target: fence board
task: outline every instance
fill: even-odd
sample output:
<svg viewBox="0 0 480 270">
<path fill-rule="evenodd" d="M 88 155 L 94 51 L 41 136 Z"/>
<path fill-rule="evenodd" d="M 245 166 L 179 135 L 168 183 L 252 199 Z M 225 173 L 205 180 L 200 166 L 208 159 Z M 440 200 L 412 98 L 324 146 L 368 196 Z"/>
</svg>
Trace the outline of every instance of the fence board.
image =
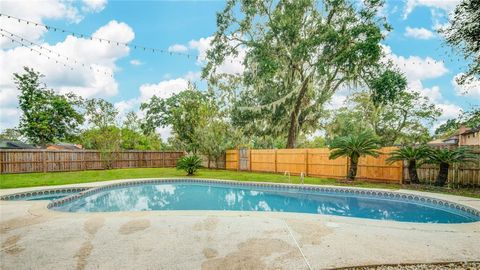
<svg viewBox="0 0 480 270">
<path fill-rule="evenodd" d="M 358 167 L 357 176 L 358 178 L 362 179 L 377 180 L 387 182 L 397 182 L 397 183 L 403 179 L 403 162 L 399 161 L 392 164 L 387 163 L 386 159 L 390 156 L 389 153 L 398 148 L 395 147 L 385 147 L 380 149 L 381 154 L 377 157 L 368 156 L 360 158 Z"/>
<path fill-rule="evenodd" d="M 316 149 L 308 149 L 308 167 L 307 174 L 313 176 L 331 178 L 344 178 L 347 173 L 347 158 L 343 157 L 331 160 L 330 161 L 329 156 L 330 152 L 328 148 L 320 148 Z"/>
<path fill-rule="evenodd" d="M 98 151 L 80 150 L 76 151 L 58 150 L 47 150 L 37 149 L 19 150 L 15 149 L 13 150 L 0 150 L 0 170 L 1 174 L 8 173 L 51 172 L 57 172 L 87 170 L 93 170 L 104 169 L 105 165 L 100 152 Z M 172 151 L 121 151 L 114 154 L 113 164 L 113 168 L 135 168 L 158 167 L 175 167 L 177 160 L 185 153 Z"/>
<path fill-rule="evenodd" d="M 226 160 L 225 164 L 225 168 L 228 170 L 238 170 L 238 163 L 239 161 L 238 150 L 226 150 L 225 160 Z"/>
<path fill-rule="evenodd" d="M 265 172 L 276 172 L 275 154 L 275 150 L 269 149 L 252 149 L 250 153 L 250 171 Z"/>
</svg>

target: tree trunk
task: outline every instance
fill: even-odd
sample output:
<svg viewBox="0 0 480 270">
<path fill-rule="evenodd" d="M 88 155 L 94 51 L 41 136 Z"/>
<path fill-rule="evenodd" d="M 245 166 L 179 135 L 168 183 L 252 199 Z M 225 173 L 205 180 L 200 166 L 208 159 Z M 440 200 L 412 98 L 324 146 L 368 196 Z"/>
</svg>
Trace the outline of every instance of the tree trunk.
<svg viewBox="0 0 480 270">
<path fill-rule="evenodd" d="M 417 172 L 416 165 L 416 160 L 410 160 L 408 164 L 408 171 L 411 185 L 412 184 L 418 184 L 420 183 Z"/>
<path fill-rule="evenodd" d="M 441 162 L 439 171 L 435 184 L 435 186 L 440 186 L 440 187 L 444 186 L 448 179 L 448 175 L 449 165 L 448 163 L 442 163 Z"/>
<path fill-rule="evenodd" d="M 290 117 L 290 122 L 287 143 L 286 148 L 295 148 L 298 132 L 298 118 L 302 103 L 307 91 L 308 87 L 309 79 L 306 79 L 303 84 L 298 96 L 293 110 Z"/>
<path fill-rule="evenodd" d="M 208 157 L 208 167 L 210 170 L 210 157 Z"/>
<path fill-rule="evenodd" d="M 358 159 L 350 158 L 350 167 L 347 176 L 347 180 L 350 181 L 354 181 L 355 177 L 356 177 L 358 164 Z"/>
</svg>

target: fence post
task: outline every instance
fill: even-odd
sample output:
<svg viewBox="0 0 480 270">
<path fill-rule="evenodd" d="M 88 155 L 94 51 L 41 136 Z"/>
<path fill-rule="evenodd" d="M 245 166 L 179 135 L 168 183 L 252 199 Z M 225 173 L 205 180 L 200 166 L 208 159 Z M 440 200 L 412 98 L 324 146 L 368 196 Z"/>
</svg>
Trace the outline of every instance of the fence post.
<svg viewBox="0 0 480 270">
<path fill-rule="evenodd" d="M 43 171 L 44 173 L 47 172 L 47 159 L 46 161 L 47 157 L 46 152 L 45 150 L 42 151 L 43 161 Z"/>
<path fill-rule="evenodd" d="M 85 161 L 85 151 L 83 150 L 81 150 L 80 155 L 81 155 L 80 164 L 80 170 L 85 170 L 86 166 Z"/>
<path fill-rule="evenodd" d="M 237 171 L 240 171 L 240 149 L 237 149 Z"/>
<path fill-rule="evenodd" d="M 3 173 L 4 161 L 4 152 L 0 152 L 0 174 Z"/>
<path fill-rule="evenodd" d="M 306 148 L 305 151 L 305 176 L 308 176 L 308 148 Z"/>
<path fill-rule="evenodd" d="M 249 155 L 248 159 L 249 157 L 248 171 L 249 171 L 253 170 L 251 169 L 252 159 L 252 152 L 250 148 L 248 149 L 249 153 Z"/>
<path fill-rule="evenodd" d="M 274 149 L 274 153 L 275 159 L 274 158 L 275 169 L 275 173 L 279 172 L 278 171 L 277 166 L 277 149 Z"/>
</svg>

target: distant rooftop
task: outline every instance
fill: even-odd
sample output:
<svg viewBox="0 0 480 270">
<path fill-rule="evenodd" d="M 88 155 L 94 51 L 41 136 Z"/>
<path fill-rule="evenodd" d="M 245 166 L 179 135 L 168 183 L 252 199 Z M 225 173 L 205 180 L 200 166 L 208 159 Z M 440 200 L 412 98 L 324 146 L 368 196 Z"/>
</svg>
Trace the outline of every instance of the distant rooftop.
<svg viewBox="0 0 480 270">
<path fill-rule="evenodd" d="M 0 138 L 0 149 L 34 149 L 35 147 L 35 146 L 18 141 L 10 140 L 1 140 Z"/>
</svg>

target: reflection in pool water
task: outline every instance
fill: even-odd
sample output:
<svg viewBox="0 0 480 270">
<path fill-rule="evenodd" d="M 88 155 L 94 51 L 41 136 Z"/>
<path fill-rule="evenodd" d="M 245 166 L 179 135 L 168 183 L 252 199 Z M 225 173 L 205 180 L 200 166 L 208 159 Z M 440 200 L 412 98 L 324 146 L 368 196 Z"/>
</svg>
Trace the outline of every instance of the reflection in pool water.
<svg viewBox="0 0 480 270">
<path fill-rule="evenodd" d="M 180 183 L 171 184 L 149 184 L 108 189 L 73 201 L 56 208 L 63 211 L 80 212 L 169 210 L 226 210 L 292 212 L 323 214 L 374 219 L 416 222 L 441 223 L 459 223 L 477 221 L 476 217 L 468 213 L 451 209 L 442 209 L 430 204 L 409 202 L 377 197 L 359 196 L 351 194 L 328 193 L 300 191 L 296 189 L 288 189 L 282 190 L 265 187 L 258 187 L 234 186 L 226 184 Z"/>
</svg>

